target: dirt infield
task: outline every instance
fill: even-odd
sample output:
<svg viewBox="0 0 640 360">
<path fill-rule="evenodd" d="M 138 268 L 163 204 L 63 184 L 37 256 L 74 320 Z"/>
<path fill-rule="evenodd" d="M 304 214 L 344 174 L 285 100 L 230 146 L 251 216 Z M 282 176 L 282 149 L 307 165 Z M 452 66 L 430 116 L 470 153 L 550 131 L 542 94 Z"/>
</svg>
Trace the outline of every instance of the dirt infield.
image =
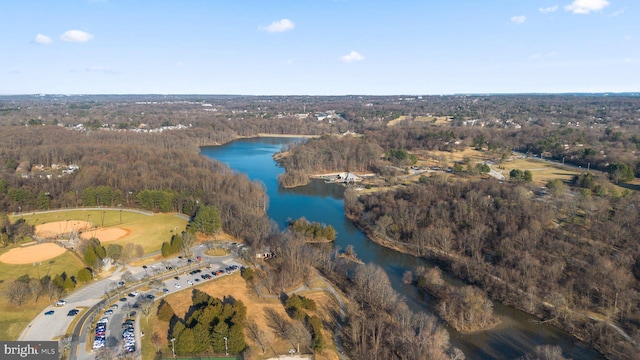
<svg viewBox="0 0 640 360">
<path fill-rule="evenodd" d="M 53 243 L 45 243 L 37 245 L 12 249 L 0 256 L 0 262 L 11 264 L 27 264 L 51 259 L 64 253 L 65 249 Z"/>
<path fill-rule="evenodd" d="M 35 230 L 35 235 L 41 237 L 48 238 L 52 237 L 56 237 L 57 235 L 68 234 L 72 232 L 77 232 L 80 230 L 84 230 L 89 229 L 92 225 L 90 222 L 77 220 L 69 220 L 65 221 L 51 222 L 44 224 L 36 225 Z"/>
<path fill-rule="evenodd" d="M 99 239 L 101 243 L 113 241 L 120 239 L 126 236 L 130 233 L 130 230 L 121 228 L 102 228 L 98 229 L 94 229 L 88 230 L 84 232 L 79 236 L 84 239 L 89 239 L 93 237 Z"/>
</svg>

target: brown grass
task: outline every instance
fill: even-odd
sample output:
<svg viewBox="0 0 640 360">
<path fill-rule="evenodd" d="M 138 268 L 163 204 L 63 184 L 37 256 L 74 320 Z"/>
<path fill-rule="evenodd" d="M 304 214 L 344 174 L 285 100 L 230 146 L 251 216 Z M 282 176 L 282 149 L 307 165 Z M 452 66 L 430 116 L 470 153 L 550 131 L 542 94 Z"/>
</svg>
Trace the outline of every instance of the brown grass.
<svg viewBox="0 0 640 360">
<path fill-rule="evenodd" d="M 291 347 L 291 344 L 276 337 L 268 325 L 264 313 L 267 308 L 272 309 L 283 316 L 288 317 L 280 300 L 276 298 L 269 298 L 265 299 L 257 296 L 255 292 L 249 288 L 238 272 L 231 275 L 222 277 L 193 287 L 205 292 L 217 298 L 232 297 L 237 300 L 241 300 L 247 307 L 247 319 L 254 321 L 264 331 L 270 335 L 272 348 L 279 354 L 286 354 Z M 336 325 L 332 315 L 338 312 L 337 306 L 331 296 L 323 292 L 311 291 L 300 293 L 316 300 L 318 307 L 317 314 L 323 318 L 327 330 L 324 336 L 331 347 L 333 336 L 330 331 Z M 192 292 L 190 288 L 164 298 L 170 304 L 179 317 L 183 317 L 191 305 Z M 152 316 L 149 320 L 151 331 L 158 333 L 162 337 L 160 348 L 170 352 L 170 343 L 167 339 L 169 324 Z M 247 345 L 251 348 L 250 355 L 244 358 L 250 360 L 257 360 L 266 359 L 274 356 L 272 351 L 262 354 L 259 346 L 251 342 L 247 337 Z M 334 350 L 328 349 L 321 355 L 316 356 L 317 359 L 332 360 L 338 359 Z M 144 359 L 153 358 L 147 354 L 155 352 L 155 348 L 151 346 L 145 352 Z M 143 326 L 146 321 L 142 319 Z"/>
<path fill-rule="evenodd" d="M 413 117 L 413 121 L 418 122 L 428 122 L 434 125 L 442 125 L 449 124 L 451 120 L 450 116 L 418 116 L 414 118 Z M 409 117 L 404 115 L 399 117 L 388 122 L 387 127 L 394 126 L 407 119 Z"/>
<path fill-rule="evenodd" d="M 509 176 L 509 172 L 513 169 L 528 170 L 532 172 L 534 184 L 544 185 L 552 180 L 559 179 L 566 182 L 572 179 L 574 175 L 579 173 L 578 169 L 563 168 L 557 164 L 531 159 L 518 159 L 514 160 L 506 161 L 502 164 L 503 169 L 497 169 L 497 165 L 493 167 L 495 169 L 503 174 L 508 180 Z"/>
</svg>

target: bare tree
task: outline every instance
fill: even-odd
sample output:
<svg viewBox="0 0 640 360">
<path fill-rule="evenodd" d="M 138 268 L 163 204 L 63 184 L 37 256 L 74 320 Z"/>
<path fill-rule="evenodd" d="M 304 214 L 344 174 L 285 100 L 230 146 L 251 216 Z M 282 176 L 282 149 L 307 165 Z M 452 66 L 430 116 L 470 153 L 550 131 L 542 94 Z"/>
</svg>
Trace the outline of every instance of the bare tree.
<svg viewBox="0 0 640 360">
<path fill-rule="evenodd" d="M 152 314 L 155 307 L 154 306 L 154 301 L 145 297 L 140 297 L 137 302 L 139 308 L 141 313 L 145 316 L 146 321 L 148 324 L 148 319 L 151 314 Z"/>
<path fill-rule="evenodd" d="M 300 353 L 300 348 L 306 349 L 310 346 L 311 342 L 311 336 L 308 330 L 304 326 L 301 322 L 295 321 L 290 324 L 286 331 L 287 337 L 291 340 L 292 345 L 296 347 L 298 353 Z"/>
<path fill-rule="evenodd" d="M 96 360 L 109 360 L 113 359 L 118 358 L 118 354 L 115 348 L 106 346 L 96 352 L 95 357 Z"/>
<path fill-rule="evenodd" d="M 35 303 L 37 303 L 40 296 L 43 292 L 43 285 L 41 280 L 39 279 L 30 279 L 28 284 L 30 293 L 34 298 Z"/>
<path fill-rule="evenodd" d="M 31 294 L 28 284 L 24 282 L 20 281 L 13 281 L 8 287 L 5 293 L 10 303 L 14 303 L 19 307 L 22 303 L 28 299 Z"/>
<path fill-rule="evenodd" d="M 156 349 L 156 353 L 157 353 L 160 351 L 161 337 L 158 333 L 154 331 L 150 339 L 152 343 L 155 347 Z"/>
<path fill-rule="evenodd" d="M 134 257 L 135 249 L 135 245 L 132 243 L 128 243 L 126 244 L 125 244 L 121 254 L 121 259 L 123 263 L 127 263 L 129 261 Z"/>
<path fill-rule="evenodd" d="M 121 278 L 121 282 L 122 281 L 126 283 L 129 282 L 133 280 L 133 276 L 131 272 L 127 270 L 126 272 L 122 274 Z"/>
<path fill-rule="evenodd" d="M 247 331 L 247 335 L 251 341 L 255 342 L 261 348 L 263 355 L 266 351 L 266 348 L 269 343 L 267 334 L 263 330 L 258 327 L 257 323 L 253 320 L 248 320 L 245 325 Z"/>
<path fill-rule="evenodd" d="M 536 346 L 532 352 L 526 354 L 524 357 L 520 358 L 522 360 L 563 360 L 567 359 L 563 355 L 562 350 L 559 346 L 546 345 L 542 346 Z"/>
<path fill-rule="evenodd" d="M 268 322 L 269 322 L 268 326 L 274 331 L 275 335 L 282 339 L 291 341 L 289 338 L 288 330 L 290 326 L 290 322 L 283 316 L 272 308 L 265 308 L 264 312 Z"/>
<path fill-rule="evenodd" d="M 194 244 L 196 239 L 195 235 L 189 232 L 184 231 L 181 233 L 182 239 L 182 250 L 185 257 L 190 255 L 191 253 L 191 248 Z"/>
<path fill-rule="evenodd" d="M 49 301 L 60 296 L 62 292 L 62 288 L 61 290 L 53 281 L 49 281 L 43 284 L 43 291 L 47 296 L 48 294 Z"/>
<path fill-rule="evenodd" d="M 137 246 L 136 244 L 134 250 L 136 258 L 142 258 L 142 257 L 144 254 L 144 249 L 142 245 L 138 244 Z"/>
<path fill-rule="evenodd" d="M 157 279 L 156 279 L 149 281 L 149 285 L 153 290 L 158 291 L 164 287 L 164 283 L 161 281 Z"/>
</svg>

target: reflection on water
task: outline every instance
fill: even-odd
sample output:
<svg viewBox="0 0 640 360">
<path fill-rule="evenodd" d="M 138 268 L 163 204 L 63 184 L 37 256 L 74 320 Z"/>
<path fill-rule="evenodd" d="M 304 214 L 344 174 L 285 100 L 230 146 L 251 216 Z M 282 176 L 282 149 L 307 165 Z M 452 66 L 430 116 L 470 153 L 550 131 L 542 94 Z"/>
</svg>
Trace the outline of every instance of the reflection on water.
<svg viewBox="0 0 640 360">
<path fill-rule="evenodd" d="M 286 225 L 287 219 L 296 219 L 303 216 L 308 220 L 332 225 L 337 231 L 336 245 L 343 249 L 352 244 L 358 257 L 366 263 L 372 262 L 381 266 L 388 274 L 396 291 L 398 291 L 412 309 L 418 311 L 431 311 L 432 302 L 429 296 L 422 293 L 412 286 L 403 284 L 401 278 L 403 273 L 418 266 L 433 267 L 428 261 L 387 249 L 372 242 L 349 221 L 345 218 L 343 210 L 343 196 L 345 188 L 336 184 L 327 184 L 320 180 L 313 180 L 309 185 L 290 189 L 279 188 L 276 177 L 284 171 L 276 165 L 271 156 L 285 145 L 302 139 L 282 138 L 255 138 L 235 141 L 223 146 L 202 148 L 202 154 L 226 164 L 234 170 L 246 174 L 253 180 L 258 180 L 264 184 L 270 200 L 268 215 L 283 229 Z M 557 345 L 562 347 L 565 356 L 575 359 L 601 359 L 600 355 L 569 335 L 547 324 L 532 324 L 533 317 L 525 313 L 499 304 L 495 304 L 495 314 L 501 318 L 502 324 L 491 330 L 469 334 L 462 334 L 450 328 L 451 343 L 462 350 L 469 359 L 515 359 L 530 351 L 537 345 Z"/>
</svg>

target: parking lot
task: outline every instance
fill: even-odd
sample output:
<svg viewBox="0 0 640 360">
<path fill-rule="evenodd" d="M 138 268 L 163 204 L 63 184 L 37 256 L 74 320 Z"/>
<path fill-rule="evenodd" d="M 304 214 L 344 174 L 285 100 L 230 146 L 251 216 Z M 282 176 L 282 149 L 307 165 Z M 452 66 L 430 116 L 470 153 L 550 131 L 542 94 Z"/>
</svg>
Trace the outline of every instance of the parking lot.
<svg viewBox="0 0 640 360">
<path fill-rule="evenodd" d="M 20 336 L 21 340 L 36 340 L 51 339 L 62 336 L 66 333 L 72 320 L 104 299 L 105 294 L 117 294 L 115 298 L 96 314 L 90 314 L 94 319 L 84 328 L 83 335 L 77 343 L 79 352 L 72 355 L 72 359 L 93 359 L 101 349 L 110 348 L 122 356 L 124 351 L 140 351 L 140 340 L 139 321 L 131 321 L 132 326 L 122 326 L 127 319 L 139 320 L 139 310 L 135 308 L 135 304 L 141 297 L 154 296 L 154 301 L 158 298 L 240 270 L 240 265 L 234 253 L 224 256 L 211 257 L 204 254 L 205 246 L 200 245 L 192 248 L 193 254 L 192 258 L 177 257 L 138 267 L 128 267 L 119 269 L 106 279 L 94 282 L 64 297 L 67 303 L 53 304 L 36 317 Z M 149 289 L 148 285 L 152 278 L 160 281 L 160 288 Z M 121 293 L 124 290 L 137 292 L 133 289 L 144 289 L 130 297 L 128 292 Z M 87 349 L 94 349 L 88 352 L 80 349 L 85 349 L 85 339 L 91 343 L 86 344 Z"/>
<path fill-rule="evenodd" d="M 129 352 L 134 352 L 139 349 L 140 343 L 139 321 L 141 313 L 140 304 L 146 301 L 154 301 L 161 297 L 199 284 L 240 270 L 240 265 L 234 263 L 213 265 L 200 262 L 194 262 L 192 270 L 179 271 L 177 275 L 169 276 L 162 283 L 162 288 L 143 291 L 133 290 L 116 299 L 102 312 L 95 317 L 101 319 L 96 322 L 93 340 L 94 353 L 106 347 L 112 348 L 118 354 L 123 355 Z"/>
</svg>

